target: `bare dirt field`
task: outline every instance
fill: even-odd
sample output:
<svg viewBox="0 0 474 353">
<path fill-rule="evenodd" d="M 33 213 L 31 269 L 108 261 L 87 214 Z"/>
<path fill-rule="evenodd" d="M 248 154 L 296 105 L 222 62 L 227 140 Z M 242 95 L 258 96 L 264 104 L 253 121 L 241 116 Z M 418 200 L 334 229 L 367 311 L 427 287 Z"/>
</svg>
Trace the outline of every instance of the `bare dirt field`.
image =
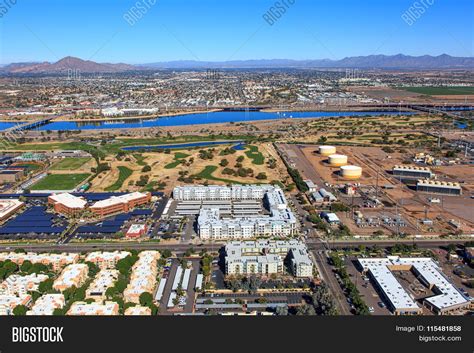
<svg viewBox="0 0 474 353">
<path fill-rule="evenodd" d="M 362 177 L 355 181 L 343 180 L 339 174 L 339 167 L 330 167 L 327 161 L 327 157 L 322 156 L 317 153 L 317 146 L 299 146 L 300 151 L 313 168 L 313 172 L 321 179 L 314 180 L 319 183 L 326 182 L 331 185 L 338 185 L 353 181 L 363 186 L 372 186 L 376 185 L 378 173 L 378 183 L 379 187 L 391 186 L 380 192 L 380 197 L 387 197 L 394 205 L 398 204 L 398 211 L 393 207 L 384 207 L 384 212 L 393 214 L 394 218 L 397 211 L 407 223 L 407 227 L 400 231 L 406 231 L 412 234 L 440 234 L 452 232 L 457 230 L 447 223 L 452 219 L 460 221 L 463 229 L 471 230 L 474 225 L 474 200 L 469 197 L 474 189 L 474 174 L 470 165 L 460 165 L 433 167 L 433 171 L 437 174 L 439 180 L 463 181 L 464 196 L 443 196 L 441 205 L 429 203 L 428 199 L 431 195 L 417 192 L 409 188 L 394 178 L 387 172 L 391 170 L 393 166 L 412 156 L 414 152 L 409 150 L 405 154 L 395 153 L 387 154 L 378 147 L 367 147 L 337 146 L 337 153 L 347 155 L 349 164 L 357 165 L 363 168 Z M 380 228 L 371 227 L 365 228 L 357 227 L 351 217 L 346 216 L 348 225 L 356 234 L 369 235 Z M 433 225 L 425 225 L 421 222 L 425 217 L 434 220 Z M 385 230 L 385 234 L 390 233 L 390 227 L 383 226 L 381 230 Z M 372 211 L 365 209 L 362 213 L 368 212 L 369 217 L 372 212 L 380 213 L 382 211 Z M 293 150 L 294 158 L 300 157 L 297 151 Z"/>
</svg>

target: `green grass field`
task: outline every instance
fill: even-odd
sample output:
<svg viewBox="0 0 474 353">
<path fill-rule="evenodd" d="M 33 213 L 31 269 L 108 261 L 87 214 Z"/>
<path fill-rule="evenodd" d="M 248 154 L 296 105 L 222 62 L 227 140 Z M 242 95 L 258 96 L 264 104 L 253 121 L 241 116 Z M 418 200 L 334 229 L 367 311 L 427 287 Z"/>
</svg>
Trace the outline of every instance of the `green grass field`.
<svg viewBox="0 0 474 353">
<path fill-rule="evenodd" d="M 146 165 L 145 158 L 142 154 L 136 153 L 137 154 L 133 154 L 133 156 L 136 160 L 138 165 L 143 166 L 145 166 Z"/>
<path fill-rule="evenodd" d="M 250 150 L 245 152 L 245 153 L 248 158 L 251 159 L 253 164 L 259 165 L 263 165 L 264 163 L 264 157 L 262 153 L 260 151 L 259 153 L 258 147 L 251 145 L 246 146 L 246 148 Z"/>
<path fill-rule="evenodd" d="M 407 91 L 427 95 L 435 95 L 433 96 L 440 95 L 474 95 L 474 87 L 454 86 L 452 87 L 404 87 L 403 89 Z"/>
<path fill-rule="evenodd" d="M 19 165 L 26 167 L 27 167 L 28 171 L 35 171 L 41 168 L 42 167 L 38 164 L 32 163 L 22 163 Z"/>
<path fill-rule="evenodd" d="M 86 157 L 82 158 L 65 158 L 56 163 L 52 165 L 51 169 L 54 170 L 74 170 L 81 167 L 83 165 L 89 161 L 90 161 L 90 158 Z"/>
<path fill-rule="evenodd" d="M 33 190 L 71 190 L 88 178 L 92 174 L 86 173 L 81 173 L 79 174 L 50 174 L 35 184 L 29 189 Z"/>
<path fill-rule="evenodd" d="M 174 154 L 174 161 L 164 166 L 165 169 L 173 169 L 180 165 L 182 159 L 189 157 L 189 155 L 181 152 L 177 152 L 175 153 Z"/>
<path fill-rule="evenodd" d="M 175 160 L 177 161 L 174 161 L 165 165 L 164 168 L 167 169 L 173 169 L 177 167 L 177 166 L 181 164 L 181 161 L 179 160 Z"/>
<path fill-rule="evenodd" d="M 209 180 L 220 181 L 230 184 L 244 184 L 238 181 L 227 179 L 215 177 L 212 175 L 218 168 L 219 167 L 213 165 L 209 165 L 204 168 L 201 172 L 195 175 L 195 176 L 200 178 Z"/>
<path fill-rule="evenodd" d="M 128 168 L 123 166 L 118 166 L 119 172 L 119 176 L 116 182 L 110 186 L 105 189 L 107 191 L 115 191 L 120 189 L 127 178 L 130 177 L 133 172 L 132 170 Z"/>
</svg>

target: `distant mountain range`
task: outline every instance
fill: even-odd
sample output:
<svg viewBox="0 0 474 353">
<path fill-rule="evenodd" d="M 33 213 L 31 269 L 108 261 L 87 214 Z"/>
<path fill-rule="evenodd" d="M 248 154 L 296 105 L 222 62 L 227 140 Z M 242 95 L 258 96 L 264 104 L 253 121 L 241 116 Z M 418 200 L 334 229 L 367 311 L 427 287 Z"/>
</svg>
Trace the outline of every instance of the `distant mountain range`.
<svg viewBox="0 0 474 353">
<path fill-rule="evenodd" d="M 5 72 L 15 74 L 38 74 L 42 73 L 55 74 L 67 74 L 74 70 L 85 73 L 114 73 L 128 71 L 137 70 L 137 67 L 130 65 L 119 63 L 120 64 L 98 63 L 69 56 L 54 63 L 45 62 L 29 63 L 13 63 L 0 68 L 0 72 Z"/>
<path fill-rule="evenodd" d="M 242 60 L 218 62 L 188 61 L 176 61 L 151 63 L 138 66 L 145 68 L 342 68 L 381 69 L 449 69 L 458 68 L 469 69 L 474 68 L 474 57 L 453 57 L 446 54 L 435 56 L 426 55 L 416 57 L 399 54 L 390 56 L 384 55 L 373 55 L 367 56 L 349 57 L 339 60 L 331 60 L 327 59 L 315 60 L 296 60 L 282 59 L 260 60 Z"/>
<path fill-rule="evenodd" d="M 76 70 L 82 73 L 114 73 L 131 71 L 161 69 L 200 69 L 261 68 L 348 68 L 371 69 L 474 69 L 474 57 L 455 57 L 445 54 L 437 56 L 426 55 L 422 56 L 411 56 L 399 54 L 397 55 L 377 55 L 349 57 L 339 60 L 331 60 L 327 59 L 313 60 L 270 59 L 254 60 L 238 60 L 217 62 L 203 61 L 178 61 L 160 62 L 136 65 L 132 65 L 121 63 L 116 64 L 95 62 L 72 57 L 66 57 L 54 63 L 44 62 L 14 63 L 0 67 L 0 73 L 21 74 L 66 74 L 72 70 Z"/>
</svg>

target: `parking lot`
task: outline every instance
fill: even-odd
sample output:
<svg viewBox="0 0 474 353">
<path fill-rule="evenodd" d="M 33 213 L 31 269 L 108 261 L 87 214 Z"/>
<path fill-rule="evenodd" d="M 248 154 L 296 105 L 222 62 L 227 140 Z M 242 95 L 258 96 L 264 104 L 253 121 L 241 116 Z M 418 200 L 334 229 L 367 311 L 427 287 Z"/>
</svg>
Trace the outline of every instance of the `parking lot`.
<svg viewBox="0 0 474 353">
<path fill-rule="evenodd" d="M 355 267 L 353 262 L 356 258 L 345 258 L 345 263 L 347 270 L 352 282 L 354 283 L 359 291 L 362 298 L 369 308 L 372 315 L 391 315 L 390 311 L 387 307 L 385 302 L 381 298 L 377 292 L 375 288 L 369 279 L 361 274 Z M 350 302 L 347 303 L 351 304 Z"/>
<path fill-rule="evenodd" d="M 197 275 L 200 271 L 200 259 L 187 259 L 190 264 L 191 272 L 185 296 L 184 297 L 179 304 L 172 307 L 168 307 L 168 304 L 170 297 L 174 291 L 173 288 L 173 283 L 177 274 L 180 263 L 179 259 L 168 259 L 170 266 L 165 266 L 163 277 L 167 279 L 166 285 L 160 303 L 159 310 L 160 314 L 171 315 L 177 313 L 192 313 L 193 311 L 196 294 L 195 289 Z"/>
</svg>

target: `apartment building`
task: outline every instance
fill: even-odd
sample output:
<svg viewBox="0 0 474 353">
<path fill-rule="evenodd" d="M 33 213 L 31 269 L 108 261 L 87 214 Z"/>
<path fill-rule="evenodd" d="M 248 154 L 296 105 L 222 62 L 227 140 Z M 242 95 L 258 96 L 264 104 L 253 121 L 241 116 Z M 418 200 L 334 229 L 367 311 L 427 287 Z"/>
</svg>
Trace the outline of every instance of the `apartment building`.
<svg viewBox="0 0 474 353">
<path fill-rule="evenodd" d="M 58 294 L 54 293 L 52 294 L 45 294 L 36 300 L 36 301 L 32 307 L 27 313 L 26 315 L 31 315 L 38 316 L 49 315 L 47 316 L 53 315 L 55 309 L 60 309 L 64 307 L 65 303 L 65 298 L 63 294 Z"/>
<path fill-rule="evenodd" d="M 38 274 L 34 274 L 23 276 L 14 274 L 10 276 L 0 284 L 0 315 L 12 315 L 13 309 L 19 305 L 30 305 L 32 298 L 28 291 L 36 291 L 40 283 L 48 278 L 48 275 Z"/>
<path fill-rule="evenodd" d="M 117 302 L 107 301 L 103 304 L 97 303 L 75 302 L 71 306 L 66 315 L 79 316 L 114 316 L 119 314 L 119 306 Z"/>
<path fill-rule="evenodd" d="M 4 261 L 9 260 L 19 265 L 20 265 L 27 260 L 34 264 L 39 263 L 52 267 L 52 269 L 56 271 L 60 269 L 69 264 L 75 263 L 79 260 L 80 256 L 78 253 L 62 253 L 58 254 L 46 253 L 42 253 L 40 254 L 31 252 L 25 253 L 14 253 L 16 252 L 5 253 L 1 252 L 0 255 L 0 261 Z"/>
<path fill-rule="evenodd" d="M 285 237 L 297 233 L 297 221 L 289 207 L 283 192 L 279 187 L 268 185 L 255 185 L 245 186 L 235 185 L 230 187 L 216 186 L 194 186 L 176 187 L 173 192 L 173 199 L 184 202 L 194 201 L 201 202 L 198 218 L 198 234 L 203 239 L 235 239 L 261 237 Z M 255 201 L 249 204 L 241 204 L 245 200 L 258 200 L 266 207 L 265 212 L 259 212 L 259 205 L 254 205 Z M 253 210 L 251 212 L 245 212 L 246 205 Z"/>
<path fill-rule="evenodd" d="M 226 254 L 225 261 L 226 274 L 230 275 L 247 274 L 269 275 L 274 274 L 283 274 L 285 271 L 285 263 L 289 264 L 290 269 L 295 277 L 313 277 L 313 263 L 310 258 L 305 244 L 296 240 L 288 241 L 257 241 L 231 242 L 226 245 L 225 250 Z"/>
<path fill-rule="evenodd" d="M 139 303 L 139 297 L 142 293 L 147 292 L 153 294 L 157 283 L 158 266 L 157 261 L 160 257 L 160 253 L 157 251 L 143 251 L 139 254 L 139 258 L 132 268 L 132 272 L 129 283 L 123 294 L 124 296 L 125 302 Z"/>
<path fill-rule="evenodd" d="M 53 286 L 54 289 L 62 292 L 67 289 L 73 286 L 77 288 L 81 286 L 87 278 L 89 269 L 86 264 L 71 264 L 66 267 L 62 272 L 58 278 L 54 281 Z"/>
<path fill-rule="evenodd" d="M 111 269 L 115 268 L 118 261 L 130 255 L 130 252 L 126 251 L 121 251 L 107 252 L 95 251 L 97 252 L 92 252 L 87 255 L 85 259 L 86 262 L 90 262 L 96 264 L 99 268 L 104 269 Z"/>
<path fill-rule="evenodd" d="M 104 269 L 99 271 L 93 281 L 89 286 L 86 292 L 86 299 L 93 299 L 98 302 L 102 302 L 105 298 L 105 295 L 108 288 L 112 287 L 118 278 L 119 274 L 119 271 L 114 269 Z"/>
<path fill-rule="evenodd" d="M 130 307 L 126 309 L 124 315 L 127 316 L 150 316 L 151 314 L 151 310 L 149 307 L 139 306 L 133 306 L 135 307 Z"/>
</svg>

